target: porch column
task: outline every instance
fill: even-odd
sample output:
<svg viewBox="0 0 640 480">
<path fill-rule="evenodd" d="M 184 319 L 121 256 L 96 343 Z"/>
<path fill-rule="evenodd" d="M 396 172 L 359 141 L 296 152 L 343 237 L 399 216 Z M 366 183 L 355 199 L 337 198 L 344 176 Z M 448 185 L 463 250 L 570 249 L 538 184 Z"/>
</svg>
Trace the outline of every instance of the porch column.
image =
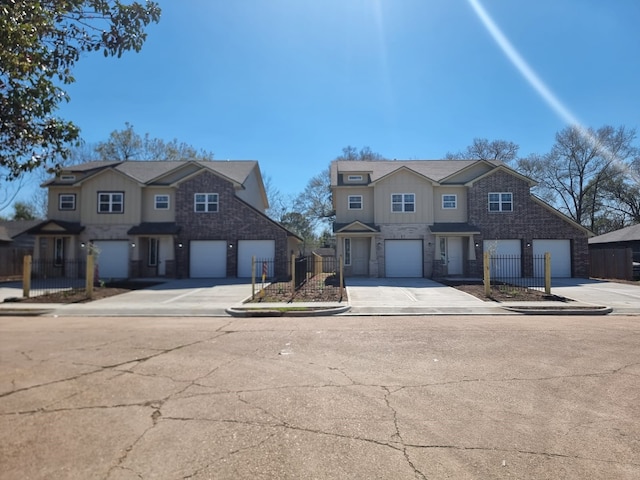
<svg viewBox="0 0 640 480">
<path fill-rule="evenodd" d="M 370 238 L 370 247 L 369 270 L 369 277 L 378 277 L 379 275 L 377 248 L 376 238 L 374 234 Z"/>
<path fill-rule="evenodd" d="M 473 235 L 469 235 L 468 248 L 468 259 L 471 260 L 476 260 L 475 241 L 474 243 Z"/>
</svg>

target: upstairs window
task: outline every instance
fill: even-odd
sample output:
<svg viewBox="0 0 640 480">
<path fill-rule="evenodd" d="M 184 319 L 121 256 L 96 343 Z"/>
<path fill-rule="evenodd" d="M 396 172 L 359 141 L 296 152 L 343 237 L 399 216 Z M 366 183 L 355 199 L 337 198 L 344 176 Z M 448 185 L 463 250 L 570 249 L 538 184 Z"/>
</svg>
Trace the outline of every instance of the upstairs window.
<svg viewBox="0 0 640 480">
<path fill-rule="evenodd" d="M 360 182 L 363 180 L 363 176 L 361 175 L 348 175 L 348 182 Z"/>
<path fill-rule="evenodd" d="M 194 196 L 194 211 L 200 213 L 205 213 L 218 212 L 219 206 L 219 195 L 216 193 L 196 193 Z"/>
<path fill-rule="evenodd" d="M 124 213 L 124 192 L 98 192 L 98 213 Z"/>
<path fill-rule="evenodd" d="M 457 207 L 457 195 L 453 194 L 443 194 L 442 197 L 442 208 L 445 209 L 456 209 Z"/>
<path fill-rule="evenodd" d="M 75 210 L 76 206 L 76 194 L 59 194 L 59 210 Z"/>
<path fill-rule="evenodd" d="M 405 193 L 401 194 L 391 194 L 391 204 L 392 212 L 399 212 L 410 213 L 415 212 L 415 194 L 411 193 Z"/>
<path fill-rule="evenodd" d="M 155 195 L 155 209 L 158 210 L 164 210 L 169 209 L 169 195 Z"/>
<path fill-rule="evenodd" d="M 362 195 L 349 195 L 348 198 L 348 203 L 349 207 L 347 207 L 351 210 L 361 210 L 363 206 Z"/>
<path fill-rule="evenodd" d="M 512 193 L 508 192 L 492 192 L 488 194 L 489 212 L 509 212 L 513 211 L 513 197 Z"/>
</svg>

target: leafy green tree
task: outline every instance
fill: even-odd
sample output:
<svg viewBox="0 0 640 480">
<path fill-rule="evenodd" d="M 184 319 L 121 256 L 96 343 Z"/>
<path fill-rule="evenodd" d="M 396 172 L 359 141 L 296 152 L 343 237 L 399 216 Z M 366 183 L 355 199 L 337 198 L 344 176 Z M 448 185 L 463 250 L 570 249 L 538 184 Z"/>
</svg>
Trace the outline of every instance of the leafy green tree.
<svg viewBox="0 0 640 480">
<path fill-rule="evenodd" d="M 37 218 L 36 213 L 36 207 L 32 204 L 24 202 L 16 202 L 14 205 L 14 211 L 13 220 L 33 220 Z"/>
<path fill-rule="evenodd" d="M 157 3 L 153 1 L 125 3 L 118 0 L 13 0 L 1 2 L 0 10 L 0 141 L 0 166 L 6 170 L 10 179 L 41 166 L 51 166 L 57 158 L 66 158 L 70 147 L 79 140 L 79 129 L 73 123 L 54 116 L 61 102 L 70 100 L 62 86 L 74 83 L 72 68 L 84 52 L 102 51 L 105 56 L 120 56 L 127 51 L 141 49 L 146 38 L 145 28 L 152 22 L 158 23 L 161 11 Z"/>
</svg>

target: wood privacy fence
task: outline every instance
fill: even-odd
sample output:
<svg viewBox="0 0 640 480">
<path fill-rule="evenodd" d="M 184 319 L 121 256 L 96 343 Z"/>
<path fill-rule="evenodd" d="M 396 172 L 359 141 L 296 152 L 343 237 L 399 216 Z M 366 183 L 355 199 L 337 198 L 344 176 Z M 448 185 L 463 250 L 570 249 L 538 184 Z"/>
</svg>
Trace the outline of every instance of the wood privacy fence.
<svg viewBox="0 0 640 480">
<path fill-rule="evenodd" d="M 631 248 L 611 248 L 607 249 L 590 249 L 590 276 L 597 278 L 633 280 L 633 254 Z"/>
</svg>

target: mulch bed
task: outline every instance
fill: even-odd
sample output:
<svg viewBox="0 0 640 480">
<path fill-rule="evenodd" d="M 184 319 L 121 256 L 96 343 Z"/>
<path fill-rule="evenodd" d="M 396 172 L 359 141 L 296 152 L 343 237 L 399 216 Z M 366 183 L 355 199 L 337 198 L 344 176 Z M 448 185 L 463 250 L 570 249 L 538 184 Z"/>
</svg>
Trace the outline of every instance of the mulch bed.
<svg viewBox="0 0 640 480">
<path fill-rule="evenodd" d="M 88 298 L 84 290 L 73 290 L 56 292 L 35 296 L 28 298 L 18 298 L 12 299 L 9 301 L 20 303 L 57 303 L 62 304 L 85 303 L 110 297 L 131 291 L 150 287 L 159 284 L 156 282 L 145 282 L 132 281 L 128 282 L 115 282 L 102 286 L 95 286 L 92 298 Z"/>
</svg>

